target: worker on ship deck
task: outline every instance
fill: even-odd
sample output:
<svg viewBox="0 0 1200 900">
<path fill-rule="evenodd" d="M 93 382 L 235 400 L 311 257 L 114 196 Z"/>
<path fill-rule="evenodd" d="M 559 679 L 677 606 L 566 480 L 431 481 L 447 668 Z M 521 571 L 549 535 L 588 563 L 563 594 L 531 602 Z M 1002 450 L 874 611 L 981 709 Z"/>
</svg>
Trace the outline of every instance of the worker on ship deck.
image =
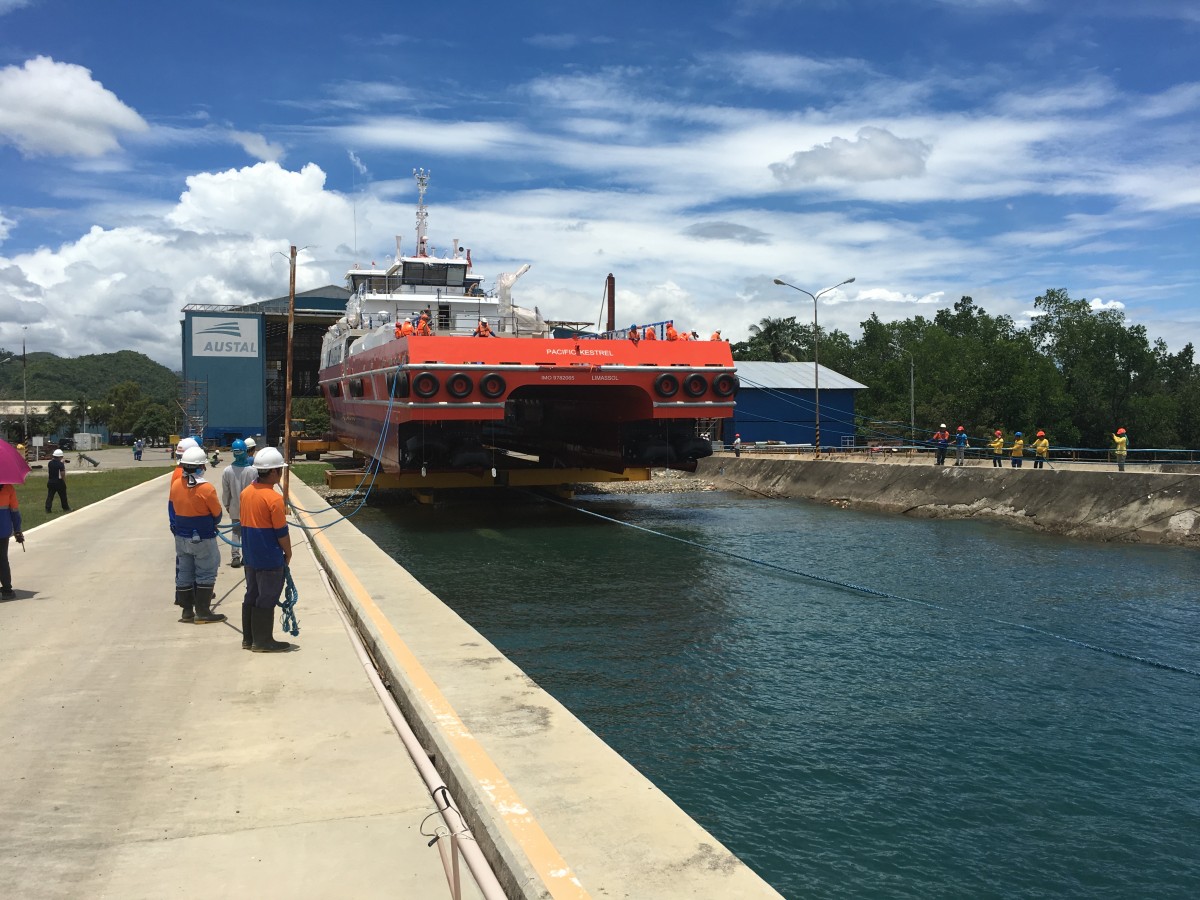
<svg viewBox="0 0 1200 900">
<path fill-rule="evenodd" d="M 494 337 L 487 319 L 480 319 L 479 324 L 472 336 L 481 337 Z"/>
<path fill-rule="evenodd" d="M 710 341 L 722 341 L 721 331 L 718 329 L 713 332 L 710 338 Z"/>
<path fill-rule="evenodd" d="M 628 339 L 632 341 L 634 345 L 637 345 L 640 339 L 640 330 L 636 324 L 632 324 L 629 328 L 628 333 Z"/>
<path fill-rule="evenodd" d="M 406 318 L 397 324 L 395 330 L 395 336 L 398 338 L 407 337 L 413 335 L 415 330 L 411 319 Z"/>
<path fill-rule="evenodd" d="M 415 333 L 419 336 L 431 336 L 432 332 L 429 319 L 428 312 L 422 312 L 416 326 Z"/>
<path fill-rule="evenodd" d="M 679 334 L 672 322 L 668 322 L 665 331 L 667 341 L 675 341 L 679 340 Z"/>
<path fill-rule="evenodd" d="M 649 341 L 658 339 L 656 331 L 653 326 L 646 326 L 643 335 L 643 339 Z"/>
</svg>

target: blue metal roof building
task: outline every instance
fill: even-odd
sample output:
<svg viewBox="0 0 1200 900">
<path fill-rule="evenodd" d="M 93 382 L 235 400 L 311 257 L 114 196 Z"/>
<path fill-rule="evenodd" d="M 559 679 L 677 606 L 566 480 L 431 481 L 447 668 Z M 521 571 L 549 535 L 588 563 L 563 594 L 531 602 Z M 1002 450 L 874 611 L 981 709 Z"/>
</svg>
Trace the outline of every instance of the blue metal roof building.
<svg viewBox="0 0 1200 900">
<path fill-rule="evenodd" d="M 724 423 L 722 438 L 727 445 L 737 433 L 745 443 L 777 441 L 787 444 L 815 445 L 817 368 L 812 362 L 785 363 L 750 361 L 735 361 L 740 384 L 733 421 Z M 820 441 L 823 448 L 834 448 L 853 444 L 855 433 L 855 394 L 866 386 L 824 366 L 819 366 L 820 422 Z"/>
</svg>

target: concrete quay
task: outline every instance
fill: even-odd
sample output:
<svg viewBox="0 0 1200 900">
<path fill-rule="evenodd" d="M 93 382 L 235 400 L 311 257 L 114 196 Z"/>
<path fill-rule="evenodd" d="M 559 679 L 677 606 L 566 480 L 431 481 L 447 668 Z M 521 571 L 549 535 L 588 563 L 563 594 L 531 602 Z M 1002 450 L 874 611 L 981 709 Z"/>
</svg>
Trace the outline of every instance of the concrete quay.
<svg viewBox="0 0 1200 900">
<path fill-rule="evenodd" d="M 0 604 L 0 766 L 7 790 L 0 794 L 0 896 L 130 898 L 246 896 L 307 898 L 450 897 L 440 859 L 421 826 L 436 807 L 386 716 L 346 632 L 338 603 L 358 626 L 392 692 L 466 817 L 508 897 L 757 898 L 780 896 L 468 625 L 346 521 L 306 535 L 293 524 L 293 575 L 299 591 L 299 652 L 256 655 L 240 650 L 241 571 L 223 567 L 217 582 L 218 608 L 230 622 L 204 626 L 179 624 L 173 602 L 173 546 L 165 522 L 166 476 L 27 531 L 26 553 L 10 543 L 17 599 Z M 304 524 L 322 526 L 336 519 L 316 493 L 292 478 L 292 496 Z"/>
</svg>

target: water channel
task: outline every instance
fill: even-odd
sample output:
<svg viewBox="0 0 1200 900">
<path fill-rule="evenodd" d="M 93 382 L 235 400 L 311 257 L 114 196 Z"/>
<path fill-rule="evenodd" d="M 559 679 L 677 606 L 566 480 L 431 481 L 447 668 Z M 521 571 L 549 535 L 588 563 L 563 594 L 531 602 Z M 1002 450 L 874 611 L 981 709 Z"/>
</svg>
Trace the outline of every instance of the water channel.
<svg viewBox="0 0 1200 900">
<path fill-rule="evenodd" d="M 789 501 L 753 499 L 722 492 L 583 496 L 573 503 L 608 517 L 787 568 L 869 587 L 919 602 L 872 597 L 615 524 L 529 495 L 447 502 L 433 507 L 367 507 L 354 518 L 358 526 L 788 898 L 1200 897 L 1200 678 L 1103 653 L 1107 647 L 1200 672 L 1200 556 L 1194 550 L 1082 543 L 983 523 L 908 519 Z M 1100 651 L 1013 626 L 1022 624 L 1099 647 Z"/>
</svg>

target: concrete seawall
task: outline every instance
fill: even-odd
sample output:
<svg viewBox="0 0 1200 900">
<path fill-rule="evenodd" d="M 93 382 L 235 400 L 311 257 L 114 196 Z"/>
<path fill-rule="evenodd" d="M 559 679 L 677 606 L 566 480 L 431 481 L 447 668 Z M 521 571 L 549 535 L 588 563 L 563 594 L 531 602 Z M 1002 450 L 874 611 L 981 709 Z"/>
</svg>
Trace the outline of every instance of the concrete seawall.
<svg viewBox="0 0 1200 900">
<path fill-rule="evenodd" d="M 702 461 L 696 474 L 734 490 L 821 502 L 834 502 L 852 507 L 930 518 L 985 518 L 1040 531 L 1088 540 L 1139 542 L 1200 546 L 1200 477 L 1190 474 L 1078 471 L 1051 469 L 896 465 L 880 463 L 714 456 Z"/>
<path fill-rule="evenodd" d="M 528 900 L 599 897 L 662 898 L 706 897 L 766 900 L 780 895 L 475 630 L 350 523 L 341 522 L 313 535 L 313 548 L 415 733 L 453 794 L 508 896 Z M 302 509 L 321 509 L 324 503 L 310 488 L 293 480 L 292 489 Z M 564 602 L 585 602 L 564 591 Z"/>
</svg>

